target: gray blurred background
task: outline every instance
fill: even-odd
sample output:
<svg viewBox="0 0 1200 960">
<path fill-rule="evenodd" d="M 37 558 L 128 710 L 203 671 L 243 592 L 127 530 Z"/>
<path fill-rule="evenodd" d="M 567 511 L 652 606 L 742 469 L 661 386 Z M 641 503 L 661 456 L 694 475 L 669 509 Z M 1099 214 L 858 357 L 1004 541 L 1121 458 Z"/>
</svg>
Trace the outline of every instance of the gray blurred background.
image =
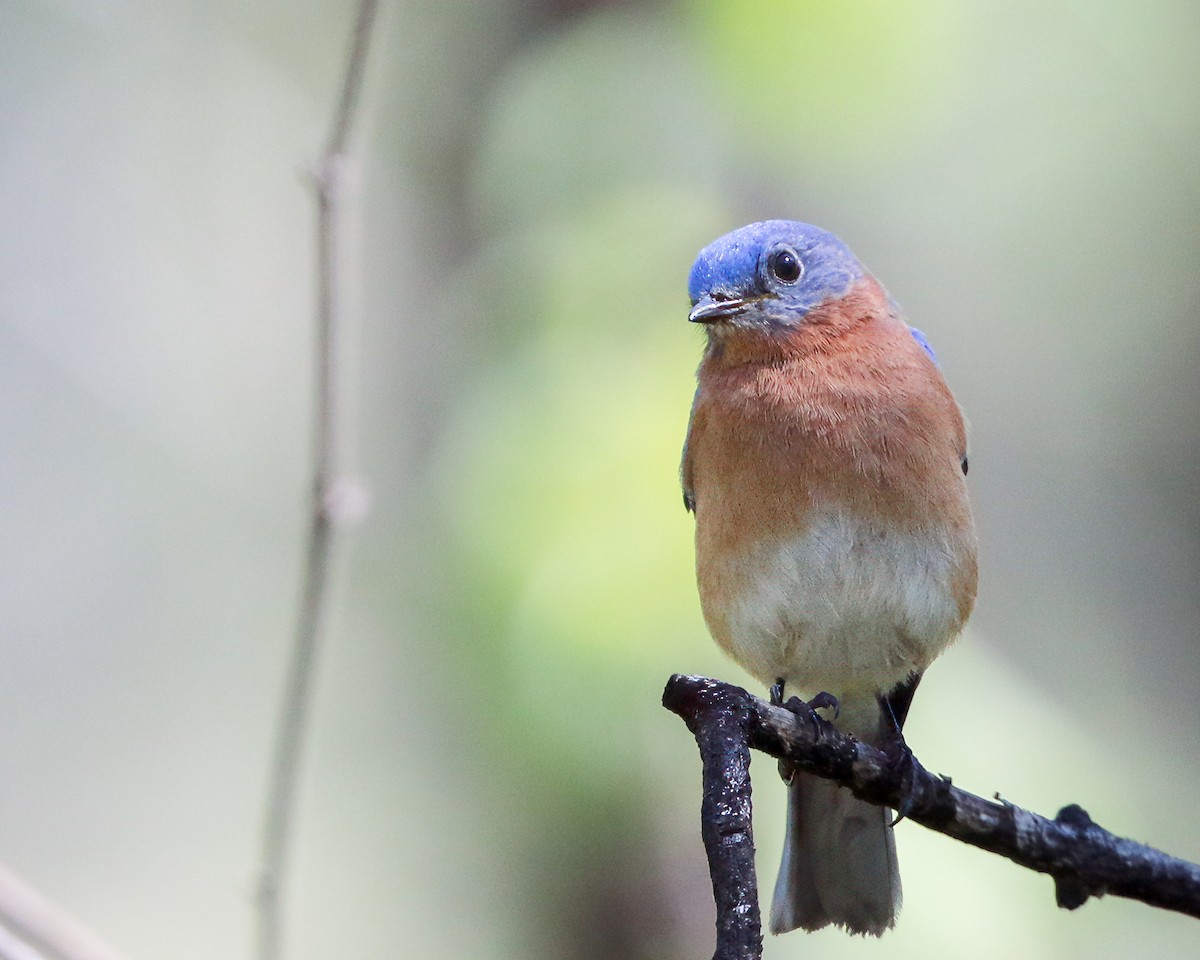
<svg viewBox="0 0 1200 960">
<path fill-rule="evenodd" d="M 685 277 L 695 253 L 718 234 L 766 216 L 811 220 L 843 237 L 928 334 L 972 426 L 971 486 L 981 534 L 982 591 L 970 629 L 926 677 L 909 723 L 909 741 L 927 767 L 1048 814 L 1075 801 L 1112 830 L 1199 860 L 1200 716 L 1197 304 L 1200 293 L 1200 6 L 1186 2 L 713 0 L 697 2 L 384 2 L 348 177 L 341 466 L 372 489 L 373 512 L 339 540 L 287 901 L 290 957 L 679 960 L 711 954 L 712 906 L 698 829 L 699 765 L 688 731 L 657 702 L 672 671 L 751 681 L 711 645 L 699 615 L 676 471 L 702 335 L 686 323 Z M 0 17 L 0 859 L 135 958 L 247 957 L 265 770 L 298 589 L 306 505 L 312 356 L 313 206 L 303 177 L 323 144 L 354 9 L 331 1 L 6 0 Z M 906 823 L 897 832 L 908 900 L 897 930 L 875 943 L 830 932 L 770 939 L 765 957 L 1183 958 L 1196 956 L 1197 922 L 1115 899 L 1058 912 L 1050 881 Z M 784 793 L 768 760 L 755 763 L 760 882 L 769 891 L 781 843 Z"/>
</svg>

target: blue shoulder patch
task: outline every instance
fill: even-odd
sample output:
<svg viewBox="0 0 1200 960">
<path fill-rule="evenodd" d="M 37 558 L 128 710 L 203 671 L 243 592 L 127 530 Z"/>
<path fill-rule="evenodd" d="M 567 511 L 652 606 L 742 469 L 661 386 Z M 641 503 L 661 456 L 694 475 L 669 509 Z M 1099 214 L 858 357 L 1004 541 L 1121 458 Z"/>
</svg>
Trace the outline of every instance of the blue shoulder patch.
<svg viewBox="0 0 1200 960">
<path fill-rule="evenodd" d="M 910 326 L 910 331 L 915 340 L 922 348 L 934 363 L 938 365 L 936 354 L 926 337 L 919 329 Z"/>
</svg>

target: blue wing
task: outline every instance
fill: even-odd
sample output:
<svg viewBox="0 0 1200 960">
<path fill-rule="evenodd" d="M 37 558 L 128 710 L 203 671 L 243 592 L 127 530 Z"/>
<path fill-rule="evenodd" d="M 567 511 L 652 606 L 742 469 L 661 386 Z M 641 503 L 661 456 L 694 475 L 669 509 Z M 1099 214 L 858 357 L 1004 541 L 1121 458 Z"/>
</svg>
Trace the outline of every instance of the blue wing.
<svg viewBox="0 0 1200 960">
<path fill-rule="evenodd" d="M 937 357 L 932 347 L 924 334 L 916 328 L 910 326 L 910 331 L 915 340 L 922 348 L 934 363 L 938 365 Z"/>
</svg>

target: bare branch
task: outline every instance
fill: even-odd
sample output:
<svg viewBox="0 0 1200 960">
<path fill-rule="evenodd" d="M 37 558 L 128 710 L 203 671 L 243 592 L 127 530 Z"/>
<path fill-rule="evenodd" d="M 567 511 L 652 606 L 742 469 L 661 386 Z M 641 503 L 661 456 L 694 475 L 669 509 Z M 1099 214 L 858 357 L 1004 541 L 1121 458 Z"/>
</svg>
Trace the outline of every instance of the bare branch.
<svg viewBox="0 0 1200 960">
<path fill-rule="evenodd" d="M 361 89 L 367 53 L 378 7 L 378 0 L 361 0 L 347 63 L 326 146 L 313 181 L 317 204 L 316 359 L 313 423 L 313 467 L 310 522 L 300 602 L 268 787 L 258 890 L 257 956 L 262 960 L 276 960 L 281 954 L 281 924 L 280 893 L 285 875 L 300 756 L 306 731 L 317 644 L 328 577 L 329 555 L 332 536 L 336 398 L 334 376 L 337 324 L 337 232 L 340 168 Z"/>
<path fill-rule="evenodd" d="M 748 948 L 761 938 L 752 852 L 748 747 L 789 762 L 802 771 L 836 781 L 865 801 L 896 809 L 906 802 L 908 819 L 1054 878 L 1058 905 L 1073 910 L 1094 896 L 1117 895 L 1200 918 L 1200 866 L 1113 834 L 1093 823 L 1081 806 L 1068 805 L 1051 820 L 1002 800 L 987 800 L 953 786 L 949 778 L 931 774 L 915 761 L 900 764 L 893 756 L 841 733 L 796 698 L 786 708 L 776 707 L 735 686 L 705 678 L 674 675 L 663 693 L 664 706 L 681 716 L 698 739 L 704 766 L 703 832 L 718 911 L 718 948 L 713 960 L 753 960 L 762 950 Z M 725 825 L 733 821 L 742 850 L 736 858 L 720 847 L 728 842 Z M 748 910 L 748 897 L 754 897 L 754 910 Z"/>
<path fill-rule="evenodd" d="M 124 960 L 119 952 L 5 867 L 0 866 L 0 960 Z"/>
<path fill-rule="evenodd" d="M 708 856 L 717 911 L 717 951 L 713 960 L 754 960 L 762 955 L 762 935 L 754 861 L 749 747 L 751 714 L 745 709 L 727 709 L 721 700 L 705 697 L 704 692 L 687 702 L 693 713 L 683 715 L 696 737 L 703 765 L 702 835 Z"/>
</svg>

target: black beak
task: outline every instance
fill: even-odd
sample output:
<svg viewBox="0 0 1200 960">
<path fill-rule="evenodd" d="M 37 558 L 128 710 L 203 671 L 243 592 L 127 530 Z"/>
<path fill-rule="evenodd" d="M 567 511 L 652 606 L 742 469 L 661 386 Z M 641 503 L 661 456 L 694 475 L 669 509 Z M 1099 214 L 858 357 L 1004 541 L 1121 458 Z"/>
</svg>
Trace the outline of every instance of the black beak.
<svg viewBox="0 0 1200 960">
<path fill-rule="evenodd" d="M 753 301 L 742 298 L 716 299 L 710 295 L 706 295 L 697 302 L 690 312 L 688 317 L 689 321 L 697 323 L 710 323 L 730 318 L 742 312 Z"/>
</svg>

